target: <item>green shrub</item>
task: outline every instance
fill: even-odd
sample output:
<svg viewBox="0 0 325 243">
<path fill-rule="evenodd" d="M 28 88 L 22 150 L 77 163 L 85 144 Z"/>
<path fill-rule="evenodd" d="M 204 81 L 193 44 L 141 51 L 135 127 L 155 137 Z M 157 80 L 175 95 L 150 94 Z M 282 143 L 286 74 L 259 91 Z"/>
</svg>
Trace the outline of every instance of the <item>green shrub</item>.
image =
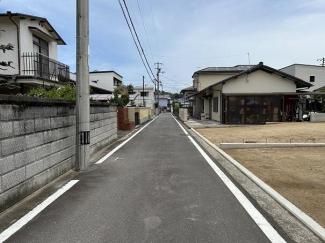
<svg viewBox="0 0 325 243">
<path fill-rule="evenodd" d="M 68 84 L 67 85 L 59 87 L 60 88 L 52 88 L 48 90 L 43 87 L 38 87 L 31 90 L 27 95 L 27 96 L 32 97 L 46 98 L 55 99 L 72 100 L 76 100 L 76 88 L 74 85 Z"/>
</svg>

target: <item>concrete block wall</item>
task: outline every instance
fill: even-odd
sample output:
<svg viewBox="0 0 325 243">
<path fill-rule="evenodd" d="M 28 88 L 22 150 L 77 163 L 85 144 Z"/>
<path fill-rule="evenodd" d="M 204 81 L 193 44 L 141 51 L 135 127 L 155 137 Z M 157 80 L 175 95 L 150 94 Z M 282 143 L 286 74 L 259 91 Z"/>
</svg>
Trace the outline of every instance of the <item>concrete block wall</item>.
<svg viewBox="0 0 325 243">
<path fill-rule="evenodd" d="M 75 163 L 75 153 L 76 133 L 75 102 L 71 101 L 37 99 L 25 97 L 0 95 L 0 212 L 14 204 L 51 181 L 74 167 Z M 109 144 L 117 138 L 116 106 L 106 104 L 95 104 L 91 105 L 91 149 L 90 153 L 93 154 Z"/>
</svg>

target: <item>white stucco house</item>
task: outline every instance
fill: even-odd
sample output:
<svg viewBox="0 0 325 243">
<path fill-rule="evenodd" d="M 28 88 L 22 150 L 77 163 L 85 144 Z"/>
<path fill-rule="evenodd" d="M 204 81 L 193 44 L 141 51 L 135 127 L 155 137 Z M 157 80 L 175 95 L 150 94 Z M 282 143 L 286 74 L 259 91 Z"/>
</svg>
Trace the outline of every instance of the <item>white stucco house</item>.
<svg viewBox="0 0 325 243">
<path fill-rule="evenodd" d="M 299 78 L 313 85 L 309 90 L 314 91 L 320 88 L 325 86 L 325 67 L 313 65 L 301 64 L 292 64 L 292 65 L 279 69 L 281 71 L 287 73 L 291 75 Z"/>
<path fill-rule="evenodd" d="M 91 85 L 102 88 L 102 89 L 112 91 L 117 87 L 123 85 L 123 78 L 121 75 L 114 71 L 93 71 L 89 73 L 89 79 L 90 85 Z"/>
<path fill-rule="evenodd" d="M 56 85 L 60 83 L 64 83 L 69 81 L 69 66 L 58 61 L 57 45 L 67 45 L 61 37 L 46 18 L 38 17 L 25 14 L 7 12 L 0 15 L 0 43 L 6 45 L 10 43 L 13 47 L 13 50 L 8 50 L 1 55 L 1 62 L 10 62 L 10 66 L 5 67 L 1 65 L 0 76 L 1 83 L 8 82 L 13 86 L 17 86 L 17 92 L 26 91 L 34 86 L 41 85 Z"/>
<path fill-rule="evenodd" d="M 155 89 L 154 87 L 146 86 L 145 87 L 141 86 L 135 86 L 134 89 L 134 93 L 130 95 L 130 103 L 132 103 L 137 106 L 147 107 L 153 109 L 155 108 L 155 97 L 154 92 L 155 94 Z"/>
<path fill-rule="evenodd" d="M 163 110 L 169 110 L 169 109 L 171 105 L 171 99 L 169 95 L 159 95 L 159 107 Z"/>
<path fill-rule="evenodd" d="M 228 124 L 263 124 L 266 122 L 275 122 L 291 120 L 295 119 L 297 107 L 300 105 L 297 98 L 297 89 L 308 88 L 312 86 L 310 83 L 291 75 L 265 65 L 261 62 L 257 65 L 250 66 L 246 65 L 231 67 L 218 67 L 202 69 L 194 73 L 193 78 L 193 87 L 198 91 L 188 97 L 193 97 L 193 115 L 197 118 L 214 120 L 221 123 Z"/>
<path fill-rule="evenodd" d="M 75 73 L 70 73 L 70 69 L 68 65 L 58 61 L 58 46 L 67 44 L 46 18 L 20 13 L 13 13 L 9 12 L 0 14 L 0 45 L 11 46 L 11 50 L 1 50 L 0 64 L 0 93 L 5 94 L 16 94 L 20 93 L 24 94 L 29 92 L 33 88 L 38 86 L 55 87 L 59 87 L 68 83 L 73 83 L 77 82 Z M 90 84 L 95 93 L 112 93 L 111 89 L 107 89 L 99 86 L 95 83 Z"/>
</svg>

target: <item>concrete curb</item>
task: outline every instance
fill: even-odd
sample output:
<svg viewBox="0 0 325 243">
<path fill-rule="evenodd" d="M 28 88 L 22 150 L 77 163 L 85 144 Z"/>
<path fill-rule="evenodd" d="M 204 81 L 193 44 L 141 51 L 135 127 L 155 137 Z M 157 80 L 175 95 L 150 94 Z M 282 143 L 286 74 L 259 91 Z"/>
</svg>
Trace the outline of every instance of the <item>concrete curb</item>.
<svg viewBox="0 0 325 243">
<path fill-rule="evenodd" d="M 235 166 L 243 173 L 255 183 L 263 190 L 273 198 L 283 207 L 296 217 L 299 221 L 312 231 L 316 235 L 323 240 L 325 240 L 325 229 L 321 226 L 315 221 L 290 202 L 277 192 L 257 177 L 238 162 L 226 153 L 200 134 L 194 129 L 190 129 L 196 134 L 225 158 Z"/>
<path fill-rule="evenodd" d="M 242 149 L 261 148 L 282 148 L 301 147 L 325 147 L 325 143 L 220 143 L 220 149 Z"/>
</svg>

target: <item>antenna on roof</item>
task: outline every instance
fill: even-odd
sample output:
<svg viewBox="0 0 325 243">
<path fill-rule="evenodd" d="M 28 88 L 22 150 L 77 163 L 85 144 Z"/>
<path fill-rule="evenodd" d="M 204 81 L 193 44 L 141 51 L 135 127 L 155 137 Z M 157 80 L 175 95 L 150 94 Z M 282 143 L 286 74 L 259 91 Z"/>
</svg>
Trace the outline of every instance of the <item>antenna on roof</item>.
<svg viewBox="0 0 325 243">
<path fill-rule="evenodd" d="M 321 63 L 320 65 L 323 67 L 325 67 L 325 58 L 321 58 L 323 59 L 317 59 L 318 62 L 322 62 Z"/>
<path fill-rule="evenodd" d="M 194 67 L 197 68 L 198 72 L 200 69 L 200 67 Z"/>
<path fill-rule="evenodd" d="M 250 55 L 251 54 L 247 53 L 248 56 L 249 68 L 251 67 L 250 64 Z"/>
</svg>

